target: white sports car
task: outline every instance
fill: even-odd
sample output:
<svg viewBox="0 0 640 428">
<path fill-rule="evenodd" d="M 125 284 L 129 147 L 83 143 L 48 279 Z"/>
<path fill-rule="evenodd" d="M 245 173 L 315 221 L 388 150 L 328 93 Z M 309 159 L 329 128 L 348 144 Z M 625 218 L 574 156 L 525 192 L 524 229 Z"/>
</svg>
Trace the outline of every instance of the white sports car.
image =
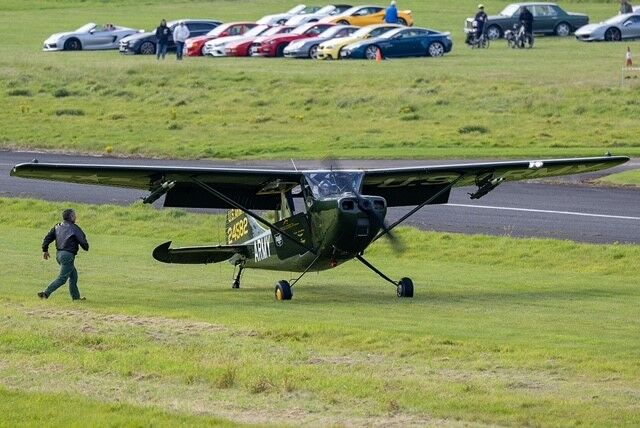
<svg viewBox="0 0 640 428">
<path fill-rule="evenodd" d="M 586 25 L 576 30 L 575 35 L 578 40 L 583 41 L 620 41 L 626 39 L 633 39 L 640 38 L 640 14 L 635 13 L 617 15 L 603 22 Z"/>
<path fill-rule="evenodd" d="M 342 13 L 352 7 L 351 5 L 339 4 L 333 5 L 328 5 L 313 13 L 302 14 L 294 16 L 287 21 L 285 25 L 299 26 L 307 23 L 319 21 L 322 17 L 323 18 L 327 16 L 337 15 Z"/>
<path fill-rule="evenodd" d="M 252 39 L 262 34 L 271 28 L 273 28 L 267 25 L 257 25 L 242 35 L 222 37 L 207 41 L 202 49 L 203 55 L 209 55 L 215 57 L 219 57 L 226 56 L 226 46 L 231 43 L 235 42 L 239 42 L 246 39 Z"/>
<path fill-rule="evenodd" d="M 98 25 L 94 23 L 88 23 L 74 31 L 53 34 L 44 41 L 43 51 L 59 51 L 96 50 L 117 49 L 121 39 L 130 35 L 143 31 L 111 24 L 102 25 Z"/>
<path fill-rule="evenodd" d="M 301 4 L 296 6 L 288 11 L 284 13 L 265 16 L 256 22 L 259 24 L 264 24 L 272 26 L 279 25 L 284 25 L 286 21 L 295 16 L 298 15 L 312 14 L 320 10 L 320 7 L 314 6 L 308 6 Z"/>
</svg>

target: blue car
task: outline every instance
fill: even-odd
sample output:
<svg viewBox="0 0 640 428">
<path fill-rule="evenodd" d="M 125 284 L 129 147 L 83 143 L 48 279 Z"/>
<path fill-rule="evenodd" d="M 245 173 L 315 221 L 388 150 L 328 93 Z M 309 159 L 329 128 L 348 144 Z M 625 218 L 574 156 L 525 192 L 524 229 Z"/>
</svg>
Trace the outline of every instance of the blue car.
<svg viewBox="0 0 640 428">
<path fill-rule="evenodd" d="M 422 28 L 400 28 L 385 33 L 377 38 L 367 39 L 346 46 L 340 51 L 341 58 L 369 59 L 374 61 L 378 56 L 379 51 L 382 57 L 395 57 L 424 56 L 439 57 L 451 51 L 453 43 L 449 33 L 444 33 L 433 30 Z"/>
</svg>

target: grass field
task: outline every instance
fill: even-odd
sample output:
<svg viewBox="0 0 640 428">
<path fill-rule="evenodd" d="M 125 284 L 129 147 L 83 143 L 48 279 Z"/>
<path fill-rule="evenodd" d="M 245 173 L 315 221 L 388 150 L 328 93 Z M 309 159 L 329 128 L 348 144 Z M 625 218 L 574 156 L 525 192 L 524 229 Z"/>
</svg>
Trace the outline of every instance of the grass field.
<svg viewBox="0 0 640 428">
<path fill-rule="evenodd" d="M 463 19 L 474 11 L 477 1 L 466 0 L 443 3 L 404 0 L 400 6 L 413 9 L 417 24 L 453 32 L 455 44 L 453 54 L 441 59 L 421 58 L 389 61 L 379 64 L 362 61 L 317 62 L 288 60 L 194 58 L 179 64 L 172 58 L 161 64 L 149 57 L 125 57 L 116 52 L 41 53 L 42 41 L 51 33 L 80 26 L 88 21 L 114 22 L 152 30 L 161 17 L 212 17 L 224 20 L 255 19 L 266 13 L 286 9 L 290 3 L 280 0 L 162 2 L 156 1 L 4 1 L 0 18 L 0 87 L 0 101 L 7 107 L 0 119 L 0 147 L 191 158 L 315 158 L 328 155 L 347 158 L 477 158 L 600 155 L 607 151 L 628 155 L 640 154 L 637 127 L 640 104 L 637 99 L 637 85 L 620 88 L 619 75 L 627 45 L 636 51 L 639 43 L 583 44 L 569 38 L 539 37 L 535 50 L 510 50 L 500 41 L 487 50 L 470 50 L 463 44 Z M 588 12 L 594 22 L 616 13 L 615 3 L 563 2 L 567 10 Z M 486 2 L 489 12 L 498 12 L 506 2 Z"/>
<path fill-rule="evenodd" d="M 231 290 L 232 266 L 174 266 L 155 263 L 149 254 L 156 244 L 172 237 L 180 244 L 214 242 L 220 218 L 145 207 L 78 206 L 79 221 L 87 231 L 93 248 L 78 258 L 82 291 L 89 300 L 80 304 L 71 302 L 65 288 L 44 302 L 34 296 L 56 273 L 56 264 L 40 260 L 39 242 L 64 205 L 25 200 L 0 199 L 0 268 L 4 274 L 0 304 L 0 420 L 4 424 L 74 424 L 84 415 L 96 424 L 151 425 L 213 425 L 217 423 L 340 425 L 438 425 L 638 426 L 640 383 L 637 261 L 640 256 L 639 246 L 580 244 L 549 240 L 498 238 L 401 230 L 408 252 L 397 259 L 384 244 L 374 246 L 367 256 L 394 277 L 410 275 L 418 287 L 414 300 L 398 300 L 394 290 L 355 262 L 306 279 L 296 288 L 294 300 L 283 304 L 272 301 L 272 283 L 288 274 L 247 271 L 242 290 Z M 62 405 L 78 407 L 80 413 L 68 414 Z"/>
<path fill-rule="evenodd" d="M 620 173 L 607 176 L 599 180 L 600 183 L 618 185 L 623 185 L 640 186 L 640 170 L 631 170 Z"/>
</svg>

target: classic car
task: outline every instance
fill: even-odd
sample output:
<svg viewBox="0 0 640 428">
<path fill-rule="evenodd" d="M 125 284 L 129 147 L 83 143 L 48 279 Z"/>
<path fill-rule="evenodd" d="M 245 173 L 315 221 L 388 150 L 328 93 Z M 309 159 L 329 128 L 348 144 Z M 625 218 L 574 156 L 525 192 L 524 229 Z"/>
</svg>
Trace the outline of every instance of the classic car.
<svg viewBox="0 0 640 428">
<path fill-rule="evenodd" d="M 345 26 L 339 25 L 330 28 L 319 34 L 318 36 L 295 41 L 286 46 L 284 50 L 284 56 L 291 58 L 306 58 L 317 59 L 317 53 L 320 43 L 336 38 L 347 37 L 359 29 L 359 27 L 353 26 Z"/>
<path fill-rule="evenodd" d="M 294 41 L 306 38 L 316 37 L 321 33 L 334 25 L 335 24 L 320 23 L 316 22 L 307 24 L 297 27 L 288 33 L 282 34 L 277 34 L 266 38 L 261 42 L 257 51 L 257 55 L 268 57 L 282 57 L 284 54 L 284 50 L 287 45 Z"/>
<path fill-rule="evenodd" d="M 324 7 L 313 13 L 302 14 L 296 15 L 286 21 L 285 25 L 299 26 L 308 23 L 317 21 L 325 17 L 340 14 L 352 7 L 352 5 L 336 4 L 334 5 L 328 5 Z"/>
<path fill-rule="evenodd" d="M 617 15 L 603 22 L 595 24 L 589 24 L 578 29 L 575 33 L 576 38 L 581 41 L 620 41 L 626 39 L 631 39 L 640 38 L 640 14 L 633 13 L 631 14 L 625 14 Z"/>
<path fill-rule="evenodd" d="M 378 37 L 389 31 L 403 27 L 396 24 L 377 24 L 363 27 L 349 36 L 341 38 L 335 38 L 326 42 L 321 43 L 318 48 L 317 55 L 317 59 L 340 59 L 340 51 L 345 46 L 364 39 Z"/>
<path fill-rule="evenodd" d="M 528 8 L 534 17 L 533 28 L 534 33 L 539 33 L 559 36 L 564 37 L 568 36 L 578 28 L 588 24 L 589 18 L 587 14 L 568 12 L 564 11 L 561 7 L 554 3 L 527 2 L 529 3 L 514 3 L 507 6 L 497 15 L 489 15 L 486 24 L 486 31 L 487 37 L 491 40 L 495 40 L 504 36 L 505 31 L 512 29 L 515 25 L 519 24 L 519 17 L 524 7 Z M 474 31 L 473 26 L 474 18 L 467 18 L 465 24 L 465 32 L 470 31 Z"/>
<path fill-rule="evenodd" d="M 94 50 L 118 49 L 119 42 L 124 38 L 143 31 L 111 24 L 101 25 L 93 23 L 88 23 L 73 31 L 53 34 L 44 41 L 43 51 L 53 51 Z"/>
<path fill-rule="evenodd" d="M 157 39 L 155 35 L 155 31 L 132 35 L 125 38 L 120 41 L 119 49 L 120 53 L 127 54 L 156 54 Z M 173 31 L 179 22 L 184 22 L 188 29 L 192 37 L 203 35 L 220 25 L 222 21 L 203 19 L 183 19 L 181 20 L 176 20 L 166 23 L 173 33 Z M 172 37 L 169 37 L 168 51 L 175 51 L 176 47 Z"/>
<path fill-rule="evenodd" d="M 424 56 L 439 57 L 452 50 L 453 43 L 450 34 L 424 28 L 400 28 L 388 32 L 379 37 L 367 39 L 345 46 L 340 53 L 342 59 L 347 58 L 375 60 L 380 56 L 384 58 L 391 57 Z"/>
<path fill-rule="evenodd" d="M 273 26 L 278 25 L 285 25 L 286 21 L 293 17 L 297 15 L 302 15 L 311 14 L 316 12 L 322 8 L 315 6 L 308 6 L 301 4 L 296 6 L 288 11 L 280 14 L 268 15 L 263 17 L 256 22 L 259 24 L 264 24 Z"/>
<path fill-rule="evenodd" d="M 339 15 L 330 16 L 322 19 L 318 22 L 341 24 L 346 25 L 365 26 L 375 24 L 385 23 L 386 8 L 381 6 L 363 5 L 351 8 Z M 406 26 L 411 26 L 414 24 L 411 10 L 402 10 L 398 12 L 398 24 Z"/>
<path fill-rule="evenodd" d="M 259 24 L 252 22 L 234 22 L 222 24 L 203 35 L 188 38 L 185 43 L 185 54 L 188 56 L 203 56 L 203 49 L 206 42 L 222 37 L 242 35 L 252 28 Z"/>
</svg>

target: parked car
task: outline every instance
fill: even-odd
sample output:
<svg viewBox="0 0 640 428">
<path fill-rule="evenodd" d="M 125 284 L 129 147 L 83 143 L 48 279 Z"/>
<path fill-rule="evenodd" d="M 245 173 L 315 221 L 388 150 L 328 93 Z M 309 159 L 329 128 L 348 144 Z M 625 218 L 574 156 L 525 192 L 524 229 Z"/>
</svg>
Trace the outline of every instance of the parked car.
<svg viewBox="0 0 640 428">
<path fill-rule="evenodd" d="M 322 19 L 318 22 L 346 25 L 365 26 L 375 24 L 385 23 L 386 7 L 378 6 L 364 5 L 366 6 L 357 6 L 347 10 L 343 14 L 331 16 Z M 398 24 L 406 26 L 411 26 L 414 24 L 411 10 L 398 11 Z"/>
<path fill-rule="evenodd" d="M 577 29 L 589 23 L 589 19 L 588 15 L 580 13 L 566 12 L 555 3 L 515 3 L 507 6 L 497 15 L 489 15 L 486 25 L 486 31 L 487 37 L 491 40 L 495 40 L 504 36 L 505 31 L 512 29 L 515 24 L 519 24 L 519 17 L 524 7 L 527 7 L 534 17 L 533 28 L 534 33 L 553 34 L 563 37 L 568 36 Z M 465 32 L 472 30 L 474 18 L 467 18 L 465 24 Z"/>
<path fill-rule="evenodd" d="M 265 38 L 278 34 L 283 34 L 291 31 L 296 27 L 286 26 L 276 26 L 268 29 L 259 35 L 257 36 L 245 37 L 244 39 L 226 44 L 225 51 L 226 56 L 250 56 L 257 55 L 260 44 Z M 254 53 L 251 53 L 253 49 Z"/>
<path fill-rule="evenodd" d="M 288 20 L 297 15 L 301 15 L 312 14 L 316 12 L 322 8 L 315 6 L 308 6 L 301 4 L 296 6 L 288 11 L 284 13 L 279 14 L 269 15 L 263 17 L 256 22 L 259 24 L 264 24 L 273 26 L 278 25 L 285 25 Z"/>
<path fill-rule="evenodd" d="M 104 25 L 100 25 L 93 23 L 88 23 L 73 31 L 53 34 L 44 41 L 43 51 L 57 51 L 94 50 L 117 49 L 121 40 L 126 37 L 144 31 L 110 24 Z"/>
<path fill-rule="evenodd" d="M 617 15 L 601 23 L 586 25 L 578 29 L 575 33 L 576 38 L 581 41 L 620 41 L 626 39 L 631 39 L 640 38 L 640 15 L 634 13 L 628 14 Z"/>
<path fill-rule="evenodd" d="M 378 58 L 379 51 L 384 58 L 391 57 L 425 56 L 438 57 L 442 56 L 446 53 L 451 51 L 453 44 L 450 34 L 424 28 L 400 28 L 388 32 L 379 37 L 364 40 L 345 46 L 341 52 L 341 58 L 369 59 L 374 60 Z"/>
<path fill-rule="evenodd" d="M 319 45 L 317 55 L 318 59 L 340 59 L 340 52 L 343 47 L 361 40 L 378 37 L 394 29 L 403 28 L 402 26 L 394 24 L 377 24 L 363 27 L 349 36 L 341 38 L 335 38 Z"/>
<path fill-rule="evenodd" d="M 206 42 L 222 37 L 242 35 L 258 24 L 251 22 L 233 22 L 229 23 L 221 24 L 204 35 L 195 36 L 190 36 L 185 43 L 185 54 L 188 56 L 203 56 L 203 49 Z"/>
<path fill-rule="evenodd" d="M 285 25 L 299 26 L 308 23 L 317 21 L 325 17 L 340 14 L 352 7 L 352 5 L 336 4 L 334 5 L 328 5 L 324 7 L 313 13 L 309 13 L 296 15 L 286 21 Z"/>
<path fill-rule="evenodd" d="M 141 33 L 126 37 L 120 41 L 119 51 L 124 54 L 155 54 L 156 50 L 157 42 L 155 31 L 149 32 Z M 179 22 L 184 22 L 188 29 L 192 37 L 203 35 L 220 25 L 222 22 L 217 20 L 199 19 L 184 19 L 167 22 L 167 26 L 173 31 Z M 176 48 L 172 38 L 169 38 L 168 51 L 175 51 Z"/>
<path fill-rule="evenodd" d="M 290 58 L 306 58 L 317 59 L 317 53 L 320 43 L 336 38 L 347 37 L 359 29 L 359 27 L 353 26 L 346 26 L 339 25 L 330 28 L 319 34 L 318 36 L 295 41 L 286 46 L 284 50 L 284 56 Z"/>
<path fill-rule="evenodd" d="M 274 35 L 266 38 L 261 42 L 257 51 L 257 55 L 268 57 L 282 57 L 284 54 L 284 50 L 287 45 L 294 41 L 306 38 L 316 37 L 321 33 L 334 25 L 335 24 L 319 23 L 316 22 L 307 24 L 297 27 L 288 33 Z"/>
<path fill-rule="evenodd" d="M 241 35 L 221 37 L 206 42 L 202 49 L 203 55 L 207 55 L 215 57 L 222 57 L 226 56 L 226 47 L 233 43 L 245 41 L 246 39 L 252 40 L 256 37 L 264 33 L 271 28 L 274 28 L 267 25 L 257 25 Z"/>
</svg>

